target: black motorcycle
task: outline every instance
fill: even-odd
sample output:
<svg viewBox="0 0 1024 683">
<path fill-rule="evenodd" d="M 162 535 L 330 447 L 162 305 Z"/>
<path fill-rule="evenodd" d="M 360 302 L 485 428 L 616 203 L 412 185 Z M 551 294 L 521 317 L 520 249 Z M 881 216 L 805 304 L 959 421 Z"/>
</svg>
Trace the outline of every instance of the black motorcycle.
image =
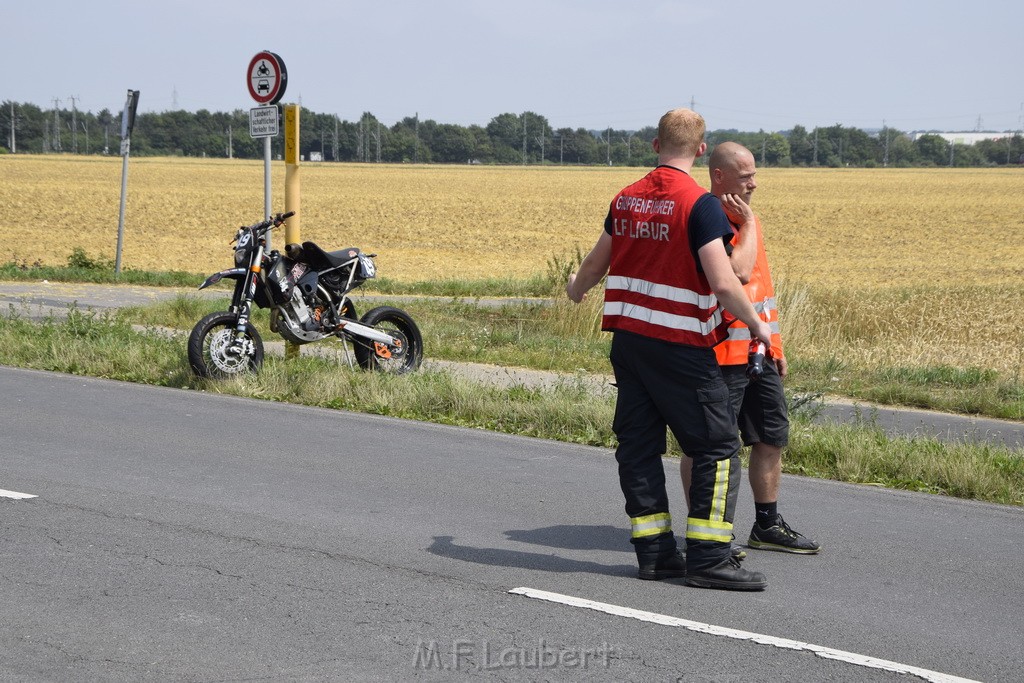
<svg viewBox="0 0 1024 683">
<path fill-rule="evenodd" d="M 288 341 L 299 345 L 335 337 L 345 342 L 346 357 L 351 342 L 356 362 L 361 369 L 403 373 L 415 370 L 421 364 L 423 352 L 422 336 L 411 316 L 398 308 L 382 306 L 371 309 L 359 318 L 349 294 L 368 279 L 376 277 L 375 255 L 362 253 L 357 247 L 327 252 L 312 242 L 285 246 L 286 255 L 275 250 L 267 252 L 267 235 L 295 213 L 289 212 L 250 226 L 242 226 L 233 240 L 235 267 L 209 276 L 199 288 L 204 289 L 224 279 L 235 279 L 235 285 L 229 310 L 207 315 L 195 325 L 188 340 L 188 356 L 191 368 L 199 377 L 224 378 L 259 369 L 265 356 L 262 338 L 250 321 L 251 305 L 270 309 L 270 329 Z"/>
</svg>

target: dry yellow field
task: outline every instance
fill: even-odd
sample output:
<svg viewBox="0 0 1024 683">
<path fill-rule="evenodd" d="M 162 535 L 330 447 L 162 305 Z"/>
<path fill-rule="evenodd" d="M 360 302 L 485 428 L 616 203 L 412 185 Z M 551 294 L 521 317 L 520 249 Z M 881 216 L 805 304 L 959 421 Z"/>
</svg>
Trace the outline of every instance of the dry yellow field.
<svg viewBox="0 0 1024 683">
<path fill-rule="evenodd" d="M 377 253 L 381 275 L 402 281 L 499 276 L 523 277 L 546 270 L 547 259 L 591 246 L 601 229 L 609 200 L 619 188 L 642 175 L 644 169 L 362 165 L 305 163 L 300 167 L 302 236 L 330 249 L 355 246 Z M 1024 169 L 764 169 L 753 205 L 761 216 L 776 277 L 790 283 L 821 285 L 1024 285 Z M 122 263 L 125 268 L 206 272 L 227 267 L 232 256 L 228 244 L 239 224 L 259 221 L 263 207 L 263 165 L 260 161 L 142 158 L 130 160 Z M 0 155 L 0 259 L 63 265 L 74 247 L 83 247 L 90 256 L 113 259 L 116 250 L 122 159 Z M 273 162 L 274 211 L 284 211 L 284 165 Z M 707 187 L 706 169 L 697 168 L 694 177 Z"/>
<path fill-rule="evenodd" d="M 1020 380 L 1024 362 L 1020 331 L 1024 308 L 1024 169 L 764 169 L 753 205 L 761 217 L 782 303 L 782 321 L 787 350 L 806 359 L 840 359 L 851 368 L 944 365 L 990 368 Z M 621 187 L 645 173 L 643 169 L 306 164 L 301 165 L 301 235 L 329 249 L 354 246 L 376 253 L 381 276 L 405 282 L 451 278 L 523 277 L 546 272 L 551 257 L 567 258 L 578 247 L 586 252 L 600 233 L 610 199 Z M 238 225 L 260 221 L 263 207 L 263 166 L 261 161 L 143 158 L 130 160 L 123 262 L 124 268 L 210 273 L 233 263 L 229 243 Z M 75 246 L 94 258 L 113 259 L 116 252 L 122 159 L 0 155 L 0 260 L 63 266 Z M 274 211 L 284 211 L 284 166 L 273 163 Z M 694 176 L 707 187 L 706 169 L 697 168 Z"/>
</svg>

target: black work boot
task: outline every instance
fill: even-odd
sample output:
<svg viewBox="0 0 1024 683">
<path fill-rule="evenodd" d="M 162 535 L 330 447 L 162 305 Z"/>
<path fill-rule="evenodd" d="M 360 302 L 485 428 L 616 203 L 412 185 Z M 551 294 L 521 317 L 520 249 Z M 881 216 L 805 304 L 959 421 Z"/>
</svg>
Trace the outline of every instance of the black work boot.
<svg viewBox="0 0 1024 683">
<path fill-rule="evenodd" d="M 639 569 L 638 578 L 644 580 L 660 580 L 685 577 L 686 573 L 686 560 L 682 552 L 675 550 L 671 554 L 645 553 L 638 553 Z"/>
<path fill-rule="evenodd" d="M 687 585 L 706 588 L 754 591 L 763 590 L 767 585 L 767 580 L 761 572 L 751 571 L 742 568 L 739 560 L 731 555 L 728 559 L 715 566 L 697 570 L 692 570 L 687 573 L 684 581 Z"/>
</svg>

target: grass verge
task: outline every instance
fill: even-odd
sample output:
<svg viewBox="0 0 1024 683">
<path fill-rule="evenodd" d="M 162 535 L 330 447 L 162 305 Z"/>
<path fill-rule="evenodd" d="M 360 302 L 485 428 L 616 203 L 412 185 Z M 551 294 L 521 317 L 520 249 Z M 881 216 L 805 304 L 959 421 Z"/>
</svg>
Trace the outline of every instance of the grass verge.
<svg viewBox="0 0 1024 683">
<path fill-rule="evenodd" d="M 198 287 L 210 273 L 202 274 L 179 271 L 144 271 L 124 268 L 120 274 L 115 274 L 115 263 L 107 258 L 89 256 L 81 247 L 75 247 L 68 259 L 67 266 L 48 266 L 18 260 L 0 264 L 0 280 L 23 281 L 80 282 L 102 284 L 120 284 L 165 287 Z M 549 264 L 547 275 L 538 275 L 523 279 L 494 277 L 481 280 L 431 280 L 403 282 L 382 278 L 371 281 L 366 287 L 366 291 L 380 294 L 466 298 L 497 297 L 543 297 L 551 294 L 553 277 L 560 274 L 565 265 L 556 259 Z M 225 259 L 224 269 L 232 265 Z"/>
<path fill-rule="evenodd" d="M 791 364 L 786 386 L 795 392 L 835 394 L 873 402 L 1024 421 L 1024 348 L 1012 343 L 1015 335 L 1002 318 L 978 327 L 971 319 L 948 318 L 939 326 L 928 312 L 963 307 L 1012 311 L 1021 294 L 1012 286 L 911 287 L 880 291 L 790 286 L 783 282 L 778 288 L 785 346 Z M 495 278 L 479 281 L 454 280 L 401 283 L 380 279 L 357 293 L 431 298 L 402 300 L 399 305 L 409 311 L 419 323 L 432 357 L 567 372 L 611 372 L 607 359 L 609 336 L 600 331 L 600 295 L 596 290 L 581 307 L 570 303 L 560 291 L 568 276 L 584 257 L 578 247 L 575 253 L 549 258 L 545 272 L 527 279 Z M 197 286 L 204 276 L 189 273 L 125 271 L 115 278 L 112 263 L 75 248 L 65 269 L 15 262 L 0 265 L 0 279 L 75 281 L 162 286 Z M 169 304 L 123 311 L 123 316 L 134 321 L 189 329 L 204 313 L 225 308 L 227 303 L 207 304 L 184 297 Z M 514 300 L 501 307 L 480 307 L 473 300 L 510 297 L 535 301 Z M 257 314 L 256 325 L 266 331 L 266 316 Z M 379 303 L 366 300 L 361 312 Z"/>
<path fill-rule="evenodd" d="M 611 429 L 613 398 L 592 396 L 583 385 L 569 383 L 543 390 L 517 386 L 503 388 L 484 386 L 437 371 L 398 376 L 357 372 L 328 359 L 307 355 L 291 361 L 269 356 L 261 372 L 221 383 L 196 379 L 187 367 L 183 338 L 153 329 L 139 331 L 124 315 L 100 314 L 71 307 L 66 317 L 31 321 L 12 310 L 0 320 L 0 364 L 128 381 L 407 418 L 604 447 L 615 445 Z M 980 445 L 949 446 L 931 439 L 891 439 L 869 422 L 848 426 L 817 426 L 799 411 L 794 411 L 791 442 L 785 461 L 786 472 L 1024 506 L 1024 458 L 1006 448 Z M 197 302 L 177 302 L 189 320 L 194 322 Z"/>
</svg>

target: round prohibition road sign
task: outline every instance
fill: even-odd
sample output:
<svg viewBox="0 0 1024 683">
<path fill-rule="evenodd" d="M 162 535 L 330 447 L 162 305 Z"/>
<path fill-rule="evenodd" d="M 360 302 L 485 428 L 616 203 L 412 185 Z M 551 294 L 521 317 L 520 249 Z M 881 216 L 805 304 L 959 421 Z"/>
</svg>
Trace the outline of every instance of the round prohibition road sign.
<svg viewBox="0 0 1024 683">
<path fill-rule="evenodd" d="M 249 93 L 258 104 L 275 104 L 282 98 L 285 92 L 287 83 L 287 73 L 285 65 L 280 56 L 272 52 L 265 51 L 255 54 L 249 64 L 247 85 Z"/>
</svg>

